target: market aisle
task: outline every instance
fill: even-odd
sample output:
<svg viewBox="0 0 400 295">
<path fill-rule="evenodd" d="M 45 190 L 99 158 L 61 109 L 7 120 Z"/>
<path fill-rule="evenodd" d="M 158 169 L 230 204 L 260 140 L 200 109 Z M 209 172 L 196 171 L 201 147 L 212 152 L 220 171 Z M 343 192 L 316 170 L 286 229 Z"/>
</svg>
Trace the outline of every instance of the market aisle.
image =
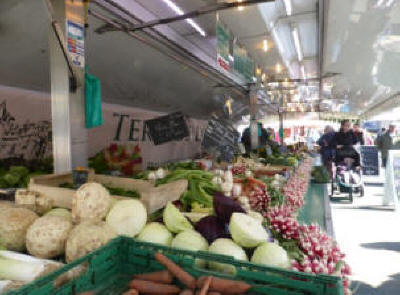
<svg viewBox="0 0 400 295">
<path fill-rule="evenodd" d="M 366 196 L 362 198 L 355 197 L 353 205 L 345 201 L 332 203 L 332 210 L 334 227 L 336 238 L 341 248 L 347 255 L 347 261 L 352 268 L 353 272 L 353 282 L 352 289 L 357 287 L 359 281 L 360 283 L 358 290 L 355 294 L 360 295 L 400 295 L 400 214 L 396 215 L 393 211 L 388 208 L 381 206 L 381 200 L 383 193 L 383 187 L 373 186 L 366 186 Z"/>
</svg>

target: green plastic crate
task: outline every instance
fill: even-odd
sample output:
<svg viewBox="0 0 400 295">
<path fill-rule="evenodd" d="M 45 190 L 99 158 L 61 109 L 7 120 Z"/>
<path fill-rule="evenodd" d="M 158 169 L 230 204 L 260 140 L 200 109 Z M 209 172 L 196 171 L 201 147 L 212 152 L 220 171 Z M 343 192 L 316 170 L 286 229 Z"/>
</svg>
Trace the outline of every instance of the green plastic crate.
<svg viewBox="0 0 400 295">
<path fill-rule="evenodd" d="M 253 286 L 248 294 L 289 295 L 344 295 L 343 288 L 340 278 L 326 275 L 313 275 L 291 271 L 283 269 L 252 264 L 253 263 L 240 262 L 228 256 L 211 254 L 207 252 L 199 252 L 185 251 L 149 243 L 140 242 L 130 238 L 118 237 L 103 247 L 90 254 L 71 263 L 58 270 L 19 289 L 7 293 L 7 295 L 73 295 L 90 290 L 94 290 L 96 295 L 117 295 L 128 289 L 128 284 L 134 274 L 143 273 L 164 269 L 154 258 L 154 253 L 160 251 L 179 264 L 187 271 L 196 277 L 210 275 L 245 281 Z M 236 267 L 236 276 L 231 276 L 196 267 L 194 261 L 198 258 L 208 261 L 227 263 Z M 58 288 L 54 288 L 54 281 L 62 274 L 83 263 L 88 264 L 87 271 L 77 278 Z"/>
</svg>

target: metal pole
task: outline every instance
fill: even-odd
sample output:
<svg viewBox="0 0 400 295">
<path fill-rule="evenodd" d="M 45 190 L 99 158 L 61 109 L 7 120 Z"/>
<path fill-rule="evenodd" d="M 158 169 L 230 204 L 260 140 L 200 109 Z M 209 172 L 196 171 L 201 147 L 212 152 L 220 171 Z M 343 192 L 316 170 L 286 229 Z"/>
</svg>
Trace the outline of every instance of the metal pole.
<svg viewBox="0 0 400 295">
<path fill-rule="evenodd" d="M 76 76 L 78 86 L 75 92 L 70 92 L 69 69 L 65 59 L 63 48 L 60 44 L 58 37 L 63 35 L 62 45 L 67 43 L 66 37 L 67 33 L 63 34 L 62 32 L 67 32 L 67 19 L 78 26 L 84 27 L 84 6 L 82 1 L 74 0 L 51 0 L 51 6 L 53 10 L 53 17 L 59 22 L 60 36 L 49 30 L 50 59 L 51 95 L 52 117 L 53 151 L 55 173 L 59 173 L 68 172 L 78 166 L 87 167 L 87 131 L 85 127 L 84 82 L 84 67 L 72 65 L 72 70 Z M 68 53 L 68 57 L 72 60 L 70 53 Z M 54 22 L 49 25 L 53 28 Z"/>
<path fill-rule="evenodd" d="M 279 132 L 280 144 L 283 145 L 284 134 L 283 129 L 283 115 L 285 115 L 281 112 L 279 112 Z"/>
<path fill-rule="evenodd" d="M 251 150 L 255 150 L 257 149 L 259 144 L 258 129 L 257 119 L 258 107 L 258 102 L 257 87 L 253 86 L 250 89 L 249 95 L 250 111 L 250 130 L 251 146 Z"/>
</svg>

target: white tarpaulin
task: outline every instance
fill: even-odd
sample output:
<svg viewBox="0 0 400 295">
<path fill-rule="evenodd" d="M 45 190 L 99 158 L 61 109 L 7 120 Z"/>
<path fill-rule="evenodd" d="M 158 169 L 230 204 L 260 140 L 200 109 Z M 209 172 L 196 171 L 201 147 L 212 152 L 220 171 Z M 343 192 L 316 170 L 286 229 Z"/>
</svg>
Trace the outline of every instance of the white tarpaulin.
<svg viewBox="0 0 400 295">
<path fill-rule="evenodd" d="M 89 146 L 89 156 L 92 156 L 112 143 L 138 145 L 145 165 L 161 163 L 168 161 L 180 160 L 194 157 L 200 150 L 204 130 L 207 125 L 206 121 L 190 119 L 188 121 L 190 136 L 184 140 L 171 142 L 156 146 L 152 143 L 143 127 L 144 121 L 164 114 L 141 109 L 103 103 L 103 114 L 104 122 L 103 126 L 95 128 L 89 130 L 88 138 Z M 0 86 L 0 158 L 17 157 L 23 157 L 27 159 L 46 156 L 51 154 L 51 110 L 50 95 L 46 93 L 26 90 L 10 87 Z"/>
</svg>

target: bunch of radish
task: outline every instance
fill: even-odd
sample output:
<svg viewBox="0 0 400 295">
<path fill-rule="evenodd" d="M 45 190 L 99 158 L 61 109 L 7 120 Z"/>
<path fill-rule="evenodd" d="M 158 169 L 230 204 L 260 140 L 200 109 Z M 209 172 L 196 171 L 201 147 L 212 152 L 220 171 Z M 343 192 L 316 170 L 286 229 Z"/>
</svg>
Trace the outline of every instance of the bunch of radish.
<svg viewBox="0 0 400 295">
<path fill-rule="evenodd" d="M 288 239 L 292 239 L 297 240 L 299 237 L 299 229 L 298 231 L 299 224 L 296 219 L 293 215 L 293 211 L 290 206 L 282 205 L 283 206 L 269 208 L 268 212 L 264 216 L 269 220 L 270 224 L 270 229 L 280 234 L 283 238 Z"/>
<path fill-rule="evenodd" d="M 301 262 L 293 261 L 292 266 L 294 270 L 310 273 L 317 274 L 321 273 L 325 274 L 341 276 L 342 278 L 345 289 L 347 290 L 349 286 L 349 281 L 348 277 L 351 273 L 350 267 L 344 261 L 345 255 L 340 250 L 336 243 L 324 232 L 321 229 L 318 225 L 312 224 L 310 225 L 301 225 L 298 227 L 299 233 L 299 245 L 305 255 L 305 259 Z"/>
<path fill-rule="evenodd" d="M 235 175 L 241 175 L 245 174 L 246 170 L 246 166 L 244 165 L 236 165 L 232 167 L 232 174 Z"/>
<path fill-rule="evenodd" d="M 267 210 L 268 204 L 270 200 L 270 197 L 266 189 L 266 187 L 256 186 L 250 191 L 250 192 L 248 196 L 249 202 L 252 209 L 259 212 L 264 212 Z"/>
</svg>

